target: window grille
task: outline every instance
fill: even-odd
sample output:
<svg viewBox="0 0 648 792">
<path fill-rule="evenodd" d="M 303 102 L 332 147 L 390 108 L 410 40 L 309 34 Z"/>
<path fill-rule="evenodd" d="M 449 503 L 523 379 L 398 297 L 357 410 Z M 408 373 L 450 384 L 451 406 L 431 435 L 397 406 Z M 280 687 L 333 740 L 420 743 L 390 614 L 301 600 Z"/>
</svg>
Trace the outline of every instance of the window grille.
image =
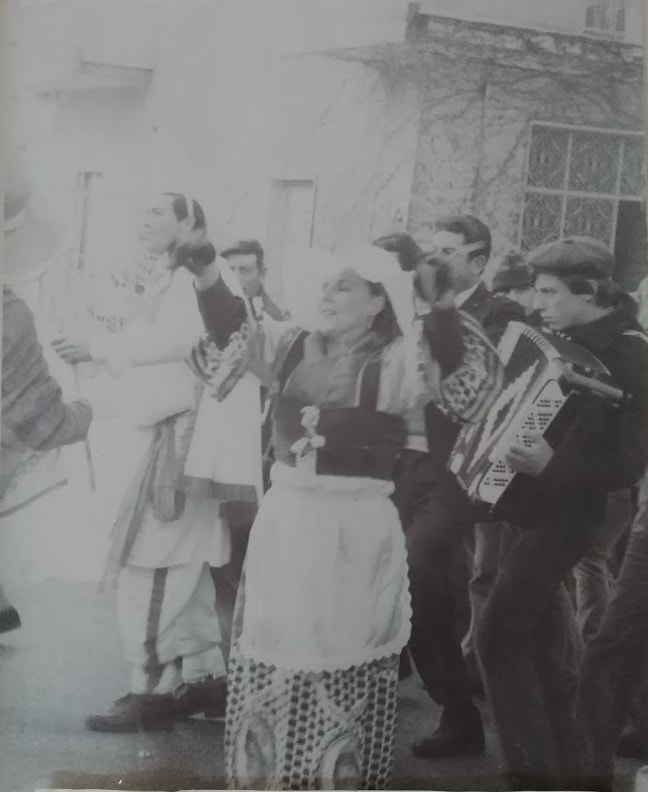
<svg viewBox="0 0 648 792">
<path fill-rule="evenodd" d="M 519 233 L 521 248 L 528 250 L 540 244 L 568 235 L 587 235 L 598 239 L 613 249 L 615 245 L 619 202 L 624 201 L 641 202 L 644 196 L 643 159 L 643 136 L 639 133 L 612 131 L 533 123 L 528 153 L 525 195 Z"/>
</svg>

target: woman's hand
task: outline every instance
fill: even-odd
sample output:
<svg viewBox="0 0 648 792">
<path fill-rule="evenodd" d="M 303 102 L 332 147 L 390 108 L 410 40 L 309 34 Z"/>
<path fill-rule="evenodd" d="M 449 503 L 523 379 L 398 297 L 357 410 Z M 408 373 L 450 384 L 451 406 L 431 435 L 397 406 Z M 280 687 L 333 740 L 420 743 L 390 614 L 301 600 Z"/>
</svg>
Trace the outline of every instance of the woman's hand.
<svg viewBox="0 0 648 792">
<path fill-rule="evenodd" d="M 88 344 L 84 341 L 70 336 L 54 339 L 52 345 L 59 357 L 67 363 L 72 365 L 84 362 L 88 362 L 92 360 L 92 356 Z"/>
<path fill-rule="evenodd" d="M 454 292 L 451 285 L 449 273 L 445 265 L 430 258 L 424 258 L 419 261 L 415 277 L 416 290 L 430 307 L 447 308 L 454 306 Z"/>
<path fill-rule="evenodd" d="M 179 244 L 175 251 L 174 258 L 175 266 L 184 267 L 196 277 L 196 284 L 198 288 L 205 281 L 209 280 L 213 276 L 213 272 L 218 272 L 215 262 L 216 256 L 216 251 L 213 245 L 206 238 L 199 241 L 193 240 L 186 241 Z"/>
</svg>

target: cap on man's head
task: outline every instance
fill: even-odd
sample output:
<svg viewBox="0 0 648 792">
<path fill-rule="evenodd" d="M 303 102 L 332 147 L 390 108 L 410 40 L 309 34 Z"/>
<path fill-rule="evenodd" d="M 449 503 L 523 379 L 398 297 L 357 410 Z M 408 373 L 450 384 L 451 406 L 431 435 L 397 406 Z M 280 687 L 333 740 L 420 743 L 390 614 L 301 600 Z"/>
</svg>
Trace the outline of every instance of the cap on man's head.
<svg viewBox="0 0 648 792">
<path fill-rule="evenodd" d="M 545 273 L 554 275 L 558 277 L 582 277 L 587 279 L 604 280 L 612 277 L 615 267 L 615 259 L 610 250 L 602 243 L 594 238 L 582 236 L 572 236 L 541 245 L 530 253 L 527 259 L 527 263 L 535 273 Z"/>
<path fill-rule="evenodd" d="M 513 289 L 527 289 L 533 286 L 535 278 L 532 270 L 528 267 L 522 254 L 514 250 L 512 250 L 504 256 L 500 265 L 493 278 L 491 287 L 492 293 L 503 292 Z"/>
</svg>

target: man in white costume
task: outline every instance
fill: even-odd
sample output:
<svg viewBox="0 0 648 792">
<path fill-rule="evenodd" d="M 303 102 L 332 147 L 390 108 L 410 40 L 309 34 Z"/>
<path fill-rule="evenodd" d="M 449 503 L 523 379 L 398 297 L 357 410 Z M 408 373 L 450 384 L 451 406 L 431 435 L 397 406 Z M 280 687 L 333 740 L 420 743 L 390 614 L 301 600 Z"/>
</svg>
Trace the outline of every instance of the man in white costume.
<svg viewBox="0 0 648 792">
<path fill-rule="evenodd" d="M 58 354 L 70 364 L 91 360 L 104 364 L 107 370 L 93 381 L 94 403 L 105 403 L 104 417 L 120 416 L 139 429 L 145 448 L 116 518 L 106 577 L 116 579 L 118 621 L 127 658 L 131 665 L 130 693 L 116 701 L 108 713 L 90 716 L 85 723 L 92 731 L 127 732 L 168 728 L 177 719 L 201 712 L 210 717 L 222 717 L 226 698 L 226 669 L 210 568 L 228 564 L 231 550 L 229 529 L 220 512 L 221 504 L 231 500 L 256 502 L 261 493 L 260 438 L 249 415 L 258 414 L 259 384 L 250 377 L 240 380 L 230 395 L 225 384 L 219 401 L 205 391 L 184 361 L 203 330 L 190 273 L 181 264 L 185 257 L 205 257 L 212 262 L 217 254 L 207 237 L 204 212 L 195 200 L 178 192 L 161 194 L 147 213 L 140 238 L 148 251 L 161 257 L 147 282 L 142 314 L 125 331 L 95 338 L 86 343 L 68 338 L 54 342 Z M 230 358 L 235 367 L 239 350 L 234 349 Z M 246 312 L 243 298 L 239 310 Z"/>
</svg>

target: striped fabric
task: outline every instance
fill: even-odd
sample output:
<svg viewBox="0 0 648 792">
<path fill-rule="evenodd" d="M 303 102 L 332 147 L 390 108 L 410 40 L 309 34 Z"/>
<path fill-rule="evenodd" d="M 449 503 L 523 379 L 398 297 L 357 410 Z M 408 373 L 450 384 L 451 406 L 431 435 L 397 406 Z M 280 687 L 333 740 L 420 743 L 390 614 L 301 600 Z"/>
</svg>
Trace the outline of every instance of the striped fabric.
<svg viewBox="0 0 648 792">
<path fill-rule="evenodd" d="M 86 436 L 92 417 L 92 409 L 85 400 L 64 403 L 60 386 L 50 374 L 41 346 L 38 341 L 33 316 L 24 302 L 8 289 L 3 288 L 3 322 L 1 456 L 0 498 L 4 497 L 17 474 L 29 464 L 37 452 L 46 452 L 81 440 Z"/>
</svg>

